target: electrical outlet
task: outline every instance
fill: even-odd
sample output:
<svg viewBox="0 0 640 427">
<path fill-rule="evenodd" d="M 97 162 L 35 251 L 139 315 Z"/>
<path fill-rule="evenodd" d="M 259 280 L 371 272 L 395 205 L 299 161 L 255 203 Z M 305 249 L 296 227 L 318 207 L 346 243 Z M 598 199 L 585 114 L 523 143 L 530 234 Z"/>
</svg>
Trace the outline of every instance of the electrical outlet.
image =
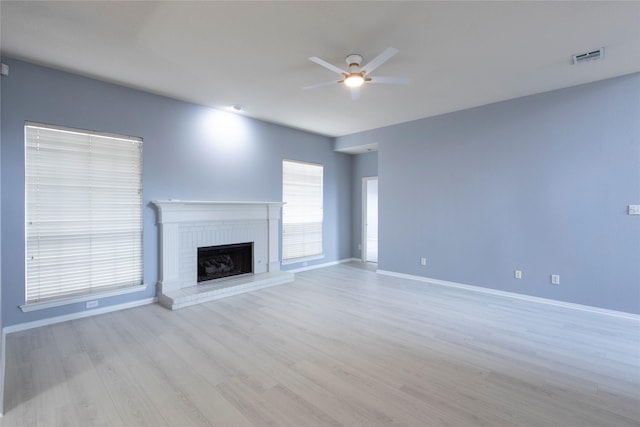
<svg viewBox="0 0 640 427">
<path fill-rule="evenodd" d="M 362 245 L 360 244 L 358 244 L 357 247 L 358 250 L 361 250 L 362 249 Z"/>
<path fill-rule="evenodd" d="M 426 258 L 425 257 L 421 257 L 423 258 L 420 258 L 420 265 L 425 266 L 426 266 L 427 262 Z"/>
<path fill-rule="evenodd" d="M 92 301 L 87 301 L 86 304 L 86 308 L 88 309 L 98 307 L 99 303 L 99 301 L 98 300 L 94 300 Z"/>
<path fill-rule="evenodd" d="M 514 276 L 517 279 L 521 279 L 522 277 L 522 271 L 520 270 L 516 270 L 515 269 Z"/>
<path fill-rule="evenodd" d="M 558 275 L 551 275 L 551 283 L 555 285 L 559 285 L 560 283 L 560 276 Z"/>
<path fill-rule="evenodd" d="M 628 205 L 628 215 L 640 215 L 640 205 Z"/>
</svg>

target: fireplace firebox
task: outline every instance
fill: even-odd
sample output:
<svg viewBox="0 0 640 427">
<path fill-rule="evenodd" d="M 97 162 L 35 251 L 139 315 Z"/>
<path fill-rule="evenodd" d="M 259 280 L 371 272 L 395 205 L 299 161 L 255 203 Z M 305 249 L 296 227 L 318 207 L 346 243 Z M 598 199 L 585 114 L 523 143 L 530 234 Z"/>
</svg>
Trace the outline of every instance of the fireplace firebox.
<svg viewBox="0 0 640 427">
<path fill-rule="evenodd" d="M 197 283 L 245 274 L 253 273 L 253 242 L 240 243 L 205 247 L 199 247 L 197 250 Z"/>
</svg>

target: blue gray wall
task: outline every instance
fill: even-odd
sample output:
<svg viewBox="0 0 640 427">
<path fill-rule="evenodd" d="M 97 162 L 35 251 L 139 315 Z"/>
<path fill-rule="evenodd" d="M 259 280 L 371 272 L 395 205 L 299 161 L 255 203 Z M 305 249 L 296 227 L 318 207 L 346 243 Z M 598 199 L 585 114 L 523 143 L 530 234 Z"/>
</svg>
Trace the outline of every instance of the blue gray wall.
<svg viewBox="0 0 640 427">
<path fill-rule="evenodd" d="M 332 139 L 138 91 L 14 60 L 2 58 L 11 68 L 11 76 L 2 79 L 1 177 L 2 189 L 2 295 L 4 326 L 82 311 L 85 304 L 77 304 L 22 314 L 18 306 L 24 303 L 24 121 L 30 121 L 143 137 L 144 233 L 144 277 L 148 287 L 146 292 L 100 300 L 100 307 L 143 299 L 155 296 L 158 273 L 158 261 L 156 215 L 149 202 L 156 199 L 274 201 L 282 200 L 282 158 L 320 163 L 324 165 L 325 258 L 315 263 L 323 263 L 351 257 L 351 188 L 348 184 L 352 178 L 350 155 L 334 152 Z M 286 268 L 296 268 L 300 265 L 292 264 Z"/>
<path fill-rule="evenodd" d="M 353 258 L 362 259 L 362 252 L 358 247 L 362 242 L 362 179 L 365 177 L 374 177 L 378 176 L 378 152 L 370 152 L 368 153 L 358 154 L 353 156 L 352 184 L 352 200 L 353 200 L 351 221 L 352 227 L 352 243 L 351 252 Z"/>
<path fill-rule="evenodd" d="M 633 313 L 640 313 L 640 216 L 627 216 L 626 205 L 640 203 L 640 73 L 622 77 L 499 103 L 338 138 L 335 145 L 344 147 L 378 142 L 379 210 L 379 269 L 479 286 Z M 550 284 L 550 274 L 560 274 L 559 286 Z M 523 271 L 522 280 L 513 279 L 515 268 Z M 420 256 L 428 258 L 426 267 L 419 264 Z"/>
<path fill-rule="evenodd" d="M 23 125 L 26 120 L 143 137 L 144 141 L 145 232 L 144 236 L 146 292 L 100 300 L 100 307 L 154 297 L 158 266 L 156 217 L 148 202 L 156 199 L 281 200 L 281 159 L 286 158 L 325 164 L 325 258 L 320 263 L 360 256 L 361 177 L 379 175 L 380 269 L 470 284 L 640 314 L 640 217 L 626 215 L 626 205 L 640 202 L 640 78 L 638 74 L 524 98 L 338 138 L 336 147 L 378 143 L 380 152 L 354 156 L 334 152 L 331 139 L 4 58 L 11 68 L 11 76 L 2 78 L 0 178 L 1 182 L 2 308 L 3 326 L 82 311 L 84 303 L 23 314 L 17 307 L 24 302 L 24 168 Z M 549 274 L 560 274 L 560 286 L 549 285 Z M 523 270 L 523 279 L 512 279 L 515 268 Z M 418 264 L 423 255 L 429 260 L 425 268 Z"/>
</svg>

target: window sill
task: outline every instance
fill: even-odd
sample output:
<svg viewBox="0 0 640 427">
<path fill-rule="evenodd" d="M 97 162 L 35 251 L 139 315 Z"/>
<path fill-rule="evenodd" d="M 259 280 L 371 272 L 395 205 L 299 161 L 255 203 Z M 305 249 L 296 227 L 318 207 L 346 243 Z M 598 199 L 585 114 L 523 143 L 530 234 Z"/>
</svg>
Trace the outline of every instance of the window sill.
<svg viewBox="0 0 640 427">
<path fill-rule="evenodd" d="M 307 257 L 299 258 L 284 260 L 282 261 L 281 265 L 288 265 L 297 264 L 309 261 L 316 260 L 324 259 L 324 254 L 319 254 L 321 255 L 316 255 Z"/>
<path fill-rule="evenodd" d="M 146 290 L 147 286 L 146 284 L 134 286 L 106 291 L 80 295 L 40 302 L 29 303 L 19 306 L 22 312 L 28 312 L 40 310 L 72 304 L 82 302 L 97 300 L 104 298 L 138 292 Z"/>
</svg>

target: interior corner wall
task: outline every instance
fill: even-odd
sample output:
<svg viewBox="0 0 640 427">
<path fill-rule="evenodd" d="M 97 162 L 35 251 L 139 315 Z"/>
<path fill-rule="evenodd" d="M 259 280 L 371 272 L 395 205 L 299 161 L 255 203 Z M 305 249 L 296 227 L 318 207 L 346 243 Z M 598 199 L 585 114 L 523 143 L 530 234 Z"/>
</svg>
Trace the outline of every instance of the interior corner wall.
<svg viewBox="0 0 640 427">
<path fill-rule="evenodd" d="M 627 215 L 627 205 L 640 203 L 640 73 L 517 99 L 370 131 L 354 137 L 378 142 L 379 210 L 379 269 L 632 313 L 640 314 L 640 216 Z M 551 274 L 560 275 L 560 285 L 551 285 Z M 522 270 L 522 279 L 514 279 L 515 269 Z M 427 258 L 427 266 L 420 266 L 420 257 Z"/>
<path fill-rule="evenodd" d="M 248 118 L 244 116 L 175 100 L 7 58 L 2 59 L 11 67 L 11 75 L 2 81 L 1 171 L 2 199 L 1 205 L 2 225 L 2 316 L 7 326 L 85 311 L 85 304 L 81 303 L 24 313 L 18 307 L 24 303 L 24 123 L 28 121 L 134 136 L 143 137 L 144 279 L 149 288 L 143 292 L 101 299 L 98 306 L 103 307 L 150 299 L 155 296 L 158 277 L 158 232 L 155 212 L 150 204 L 151 200 L 164 199 L 234 201 L 282 201 L 282 159 L 290 159 L 324 164 L 324 260 L 308 261 L 310 265 L 342 260 L 351 257 L 351 189 L 347 184 L 351 179 L 351 155 L 333 151 L 333 139 Z M 301 267 L 296 264 L 288 264 L 285 269 Z"/>
<path fill-rule="evenodd" d="M 366 177 L 374 177 L 378 176 L 378 152 L 369 152 L 367 153 L 357 154 L 353 155 L 352 178 L 352 217 L 351 221 L 352 227 L 351 253 L 353 258 L 362 259 L 362 254 L 361 248 L 362 242 L 362 205 L 363 201 L 362 190 L 362 180 Z"/>
</svg>

